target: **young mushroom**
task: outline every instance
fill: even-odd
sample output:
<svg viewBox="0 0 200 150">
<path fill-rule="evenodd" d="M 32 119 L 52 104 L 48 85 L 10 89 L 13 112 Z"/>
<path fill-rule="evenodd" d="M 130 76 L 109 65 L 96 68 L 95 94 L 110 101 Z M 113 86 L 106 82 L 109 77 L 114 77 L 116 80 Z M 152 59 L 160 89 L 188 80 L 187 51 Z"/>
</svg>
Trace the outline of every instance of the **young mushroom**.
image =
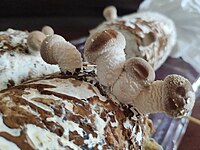
<svg viewBox="0 0 200 150">
<path fill-rule="evenodd" d="M 56 43 L 61 43 L 59 42 L 63 43 L 67 41 L 61 36 L 56 34 L 54 34 L 54 35 L 46 37 L 46 38 L 42 43 L 40 52 L 41 54 L 41 56 L 43 59 L 44 60 L 48 63 L 51 64 L 57 64 L 57 60 L 54 59 L 53 55 L 54 49 L 51 47 Z"/>
<path fill-rule="evenodd" d="M 140 112 L 145 114 L 147 113 L 164 112 L 173 117 L 179 117 L 184 115 L 191 111 L 194 105 L 195 99 L 195 95 L 193 91 L 192 87 L 189 81 L 183 77 L 179 75 L 169 75 L 163 80 L 165 81 L 155 81 L 149 86 L 139 93 L 137 97 L 133 99 L 132 103 Z"/>
<path fill-rule="evenodd" d="M 189 81 L 183 77 L 178 75 L 170 75 L 165 78 L 164 81 L 154 81 L 155 77 L 155 71 L 149 63 L 143 59 L 138 57 L 134 57 L 127 60 L 125 60 L 125 56 L 124 49 L 126 44 L 123 35 L 119 32 L 112 29 L 108 29 L 103 31 L 92 34 L 87 40 L 85 46 L 85 56 L 89 63 L 96 64 L 97 66 L 97 76 L 100 83 L 105 86 L 109 87 L 110 91 L 121 103 L 128 104 L 132 105 L 137 108 L 140 112 L 145 114 L 157 112 L 165 112 L 169 115 L 175 117 L 183 116 L 184 115 L 193 108 L 195 96 L 191 85 Z"/>
<path fill-rule="evenodd" d="M 58 64 L 62 72 L 67 73 L 65 72 L 69 72 L 74 73 L 76 69 L 81 68 L 82 66 L 82 60 L 80 52 L 77 50 L 75 46 L 68 42 L 62 37 L 58 35 L 54 34 L 55 35 L 48 36 L 42 43 L 40 52 L 42 57 L 47 63 L 54 64 Z"/>
<path fill-rule="evenodd" d="M 43 41 L 46 37 L 45 34 L 39 31 L 35 31 L 31 32 L 27 38 L 27 45 L 30 52 L 33 53 L 40 50 L 41 45 Z"/>
<path fill-rule="evenodd" d="M 124 65 L 124 69 L 120 76 L 116 81 L 112 87 L 111 91 L 116 97 L 120 102 L 127 104 L 133 104 L 133 99 L 135 99 L 142 90 L 147 86 L 148 86 L 154 81 L 155 77 L 155 73 L 153 69 L 149 63 L 143 59 L 138 57 L 134 57 L 132 58 L 127 60 Z"/>
<path fill-rule="evenodd" d="M 42 28 L 42 32 L 40 31 L 33 31 L 28 35 L 27 40 L 27 44 L 29 52 L 34 54 L 35 52 L 40 50 L 41 46 L 42 43 L 45 38 L 50 35 L 53 35 L 54 33 L 53 29 L 49 26 L 45 26 Z"/>
<path fill-rule="evenodd" d="M 42 28 L 42 32 L 47 36 L 50 36 L 54 34 L 54 30 L 49 26 L 45 26 Z"/>
<path fill-rule="evenodd" d="M 103 15 L 105 18 L 105 19 L 109 21 L 109 20 L 113 20 L 117 18 L 117 11 L 116 7 L 112 6 L 110 6 L 106 7 L 103 11 Z"/>
<path fill-rule="evenodd" d="M 96 64 L 97 66 L 97 76 L 100 83 L 105 86 L 112 86 L 116 80 L 117 80 L 123 69 L 123 65 L 125 61 L 125 55 L 124 51 L 125 45 L 126 45 L 124 36 L 119 32 L 111 29 L 100 32 L 98 32 L 90 36 L 86 41 L 84 49 L 84 54 L 87 61 L 92 64 Z"/>
</svg>

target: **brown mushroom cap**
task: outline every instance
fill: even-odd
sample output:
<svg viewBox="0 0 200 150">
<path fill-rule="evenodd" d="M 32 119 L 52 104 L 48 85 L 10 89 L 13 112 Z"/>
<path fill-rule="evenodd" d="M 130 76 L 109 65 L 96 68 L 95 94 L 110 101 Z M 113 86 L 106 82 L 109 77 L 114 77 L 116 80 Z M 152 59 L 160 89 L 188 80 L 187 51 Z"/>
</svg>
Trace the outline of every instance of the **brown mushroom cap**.
<svg viewBox="0 0 200 150">
<path fill-rule="evenodd" d="M 45 26 L 42 28 L 42 32 L 47 36 L 50 36 L 54 34 L 54 30 L 49 26 Z"/>
<path fill-rule="evenodd" d="M 130 76 L 136 80 L 141 81 L 142 84 L 142 81 L 144 85 L 148 84 L 154 81 L 155 77 L 155 72 L 151 65 L 145 60 L 141 58 L 137 57 L 135 57 L 128 59 L 125 63 L 124 65 L 125 69 L 125 70 Z"/>
<path fill-rule="evenodd" d="M 107 20 L 112 20 L 117 18 L 117 11 L 116 7 L 112 6 L 110 6 L 106 7 L 103 11 L 103 15 L 106 19 Z"/>
<path fill-rule="evenodd" d="M 28 49 L 31 51 L 39 51 L 42 43 L 45 38 L 46 38 L 45 34 L 39 31 L 34 31 L 32 32 L 28 35 L 27 42 Z"/>
<path fill-rule="evenodd" d="M 64 38 L 61 36 L 54 34 L 55 35 L 48 36 L 42 43 L 40 53 L 41 53 L 41 57 L 42 57 L 44 61 L 50 64 L 56 64 L 58 63 L 57 60 L 54 59 L 53 53 L 54 49 L 52 47 L 55 43 L 62 42 L 66 42 Z"/>
<path fill-rule="evenodd" d="M 165 111 L 166 111 L 168 115 L 175 117 L 183 116 L 184 115 L 191 111 L 194 105 L 195 99 L 195 95 L 193 91 L 191 83 L 185 78 L 179 75 L 168 75 L 164 80 L 163 97 L 165 100 Z"/>
<path fill-rule="evenodd" d="M 104 53 L 109 52 L 107 51 L 112 51 L 115 53 L 117 53 L 117 51 L 123 51 L 125 47 L 126 44 L 124 36 L 119 32 L 115 30 L 110 29 L 95 33 L 89 37 L 86 41 L 84 50 L 84 54 L 86 59 L 89 63 L 95 64 L 97 58 Z"/>
</svg>

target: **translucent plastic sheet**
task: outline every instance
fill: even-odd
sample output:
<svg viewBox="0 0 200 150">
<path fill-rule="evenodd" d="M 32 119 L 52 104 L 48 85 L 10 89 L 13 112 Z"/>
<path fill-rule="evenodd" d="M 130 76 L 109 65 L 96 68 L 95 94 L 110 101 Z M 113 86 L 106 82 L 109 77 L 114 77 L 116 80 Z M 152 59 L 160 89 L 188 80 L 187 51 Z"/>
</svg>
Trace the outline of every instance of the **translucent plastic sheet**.
<svg viewBox="0 0 200 150">
<path fill-rule="evenodd" d="M 158 113 L 156 114 L 150 115 L 150 117 L 153 121 L 156 132 L 152 134 L 152 136 L 158 143 L 162 145 L 164 150 L 176 150 L 179 145 L 182 138 L 185 133 L 188 124 L 188 120 L 184 118 L 180 119 L 173 119 L 169 117 L 162 113 Z M 200 93 L 197 93 L 198 89 L 200 85 L 200 75 L 192 66 L 181 59 L 179 58 L 168 58 L 166 62 L 164 63 L 160 69 L 156 71 L 156 79 L 162 79 L 169 74 L 178 74 L 183 76 L 187 78 L 193 83 L 193 87 L 196 92 L 197 97 Z M 83 49 L 86 38 L 87 37 L 84 37 L 77 40 L 71 41 L 79 49 L 81 53 L 83 53 Z"/>
<path fill-rule="evenodd" d="M 195 69 L 200 73 L 200 65 L 196 65 L 200 63 L 200 0 L 144 0 L 144 1 L 140 6 L 138 11 L 151 11 L 158 12 L 165 15 L 171 19 L 172 19 L 175 24 L 177 32 L 177 42 L 171 54 L 172 57 L 177 58 L 182 57 L 186 62 L 190 63 L 193 67 Z"/>
</svg>

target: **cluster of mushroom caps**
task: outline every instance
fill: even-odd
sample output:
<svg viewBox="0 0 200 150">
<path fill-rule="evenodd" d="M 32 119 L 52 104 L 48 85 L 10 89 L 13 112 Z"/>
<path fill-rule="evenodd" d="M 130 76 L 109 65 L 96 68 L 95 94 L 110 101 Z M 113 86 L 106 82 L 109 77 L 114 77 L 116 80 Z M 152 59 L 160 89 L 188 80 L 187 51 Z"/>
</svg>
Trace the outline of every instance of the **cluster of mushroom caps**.
<svg viewBox="0 0 200 150">
<path fill-rule="evenodd" d="M 40 50 L 41 56 L 43 59 L 45 61 L 50 64 L 58 64 L 62 72 L 64 72 L 68 71 L 73 73 L 74 72 L 76 68 L 81 68 L 82 66 L 82 60 L 80 52 L 77 50 L 75 46 L 65 40 L 62 36 L 55 34 L 54 35 L 54 31 L 51 27 L 47 26 L 45 26 L 42 28 L 42 32 L 40 31 L 34 31 L 30 33 L 27 39 L 27 41 L 28 49 L 33 53 L 39 50 Z"/>
<path fill-rule="evenodd" d="M 85 58 L 89 63 L 97 65 L 97 77 L 100 84 L 104 86 L 122 103 L 132 105 L 144 114 L 159 112 L 164 112 L 173 117 L 179 117 L 187 114 L 193 107 L 195 100 L 195 95 L 192 89 L 192 87 L 189 81 L 183 77 L 178 75 L 169 75 L 162 81 L 154 81 L 155 77 L 155 72 L 150 64 L 142 58 L 134 57 L 126 60 L 124 50 L 126 43 L 124 36 L 116 30 L 109 29 L 92 34 L 86 41 L 84 51 Z M 58 64 L 63 73 L 70 72 L 73 74 L 77 68 L 82 68 L 82 60 L 81 55 L 75 46 L 66 41 L 63 37 L 53 34 L 53 30 L 47 26 L 42 29 L 42 32 L 38 31 L 31 32 L 27 40 L 28 46 L 32 51 L 40 49 L 41 56 L 47 63 L 54 64 Z"/>
</svg>

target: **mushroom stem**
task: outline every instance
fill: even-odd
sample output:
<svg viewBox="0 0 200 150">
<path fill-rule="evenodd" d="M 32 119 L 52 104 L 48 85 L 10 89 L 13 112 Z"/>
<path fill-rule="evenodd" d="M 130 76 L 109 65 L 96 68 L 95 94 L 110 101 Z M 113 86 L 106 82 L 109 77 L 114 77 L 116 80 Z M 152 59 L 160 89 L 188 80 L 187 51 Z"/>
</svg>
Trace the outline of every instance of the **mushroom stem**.
<svg viewBox="0 0 200 150">
<path fill-rule="evenodd" d="M 183 118 L 186 118 L 192 122 L 197 124 L 200 125 L 200 120 L 191 116 L 183 116 Z"/>
<path fill-rule="evenodd" d="M 146 87 L 138 94 L 136 98 L 134 98 L 132 102 L 135 107 L 142 113 L 144 114 L 160 112 L 165 112 L 164 103 L 164 99 L 162 98 L 163 90 L 163 81 L 156 80 L 158 81 L 154 81 L 150 86 Z"/>
<path fill-rule="evenodd" d="M 107 53 L 105 57 L 105 55 L 103 55 L 97 58 L 96 62 L 97 66 L 97 75 L 99 82 L 103 85 L 108 86 L 112 86 L 116 80 L 117 80 L 123 69 L 124 62 L 125 60 L 125 56 L 123 54 L 116 57 L 115 56 L 113 53 Z M 114 58 L 111 58 L 112 57 Z"/>
</svg>

